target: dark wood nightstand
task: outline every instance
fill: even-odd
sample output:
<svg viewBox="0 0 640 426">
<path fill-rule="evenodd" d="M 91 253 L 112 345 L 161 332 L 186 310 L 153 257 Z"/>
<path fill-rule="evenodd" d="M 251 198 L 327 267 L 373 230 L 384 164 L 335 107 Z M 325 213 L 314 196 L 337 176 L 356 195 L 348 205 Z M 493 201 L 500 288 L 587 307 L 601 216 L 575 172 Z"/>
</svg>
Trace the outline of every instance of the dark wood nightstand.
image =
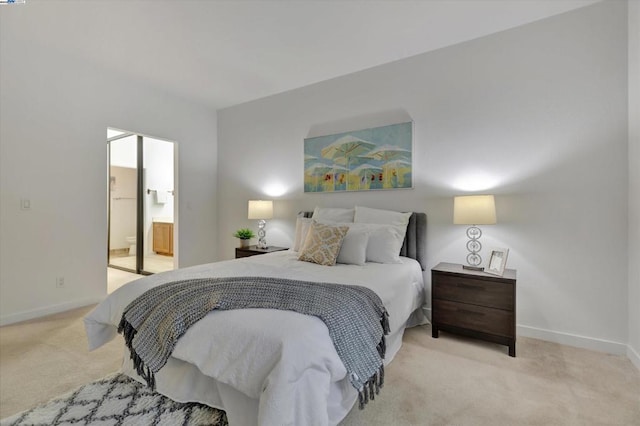
<svg viewBox="0 0 640 426">
<path fill-rule="evenodd" d="M 481 339 L 509 346 L 509 356 L 516 357 L 516 270 L 506 268 L 502 277 L 482 272 L 466 270 L 459 264 L 441 263 L 432 269 L 432 337 L 437 338 L 440 330 Z"/>
<path fill-rule="evenodd" d="M 284 247 L 270 246 L 265 249 L 259 248 L 255 245 L 252 245 L 245 248 L 236 248 L 235 257 L 236 259 L 239 258 L 247 257 L 269 253 L 286 250 L 289 250 Z"/>
</svg>

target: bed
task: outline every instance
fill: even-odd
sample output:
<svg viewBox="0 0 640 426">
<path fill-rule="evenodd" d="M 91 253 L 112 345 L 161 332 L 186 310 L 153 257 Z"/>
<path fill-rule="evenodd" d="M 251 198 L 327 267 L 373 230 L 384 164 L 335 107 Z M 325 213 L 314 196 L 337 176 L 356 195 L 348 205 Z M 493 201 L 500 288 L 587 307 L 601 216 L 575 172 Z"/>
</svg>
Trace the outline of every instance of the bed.
<svg viewBox="0 0 640 426">
<path fill-rule="evenodd" d="M 267 309 L 240 309 L 222 311 L 214 310 L 192 326 L 178 341 L 167 363 L 155 376 L 156 391 L 176 401 L 201 403 L 224 410 L 231 425 L 334 425 L 339 423 L 353 407 L 359 395 L 349 382 L 346 370 L 333 345 L 326 326 L 319 318 L 290 311 Z M 91 351 L 114 338 L 124 310 L 130 302 L 147 290 L 165 283 L 187 279 L 213 277 L 257 276 L 364 286 L 373 290 L 381 299 L 389 313 L 390 333 L 386 336 L 387 348 L 384 363 L 388 365 L 400 348 L 404 328 L 425 322 L 421 308 L 424 300 L 423 274 L 425 262 L 426 217 L 425 213 L 412 213 L 409 218 L 398 263 L 386 264 L 368 262 L 363 265 L 339 264 L 329 267 L 298 260 L 299 252 L 291 250 L 185 268 L 141 278 L 116 290 L 86 316 L 85 325 Z M 122 371 L 134 379 L 144 382 L 135 371 L 126 346 Z M 384 399 L 384 389 L 378 397 Z"/>
</svg>

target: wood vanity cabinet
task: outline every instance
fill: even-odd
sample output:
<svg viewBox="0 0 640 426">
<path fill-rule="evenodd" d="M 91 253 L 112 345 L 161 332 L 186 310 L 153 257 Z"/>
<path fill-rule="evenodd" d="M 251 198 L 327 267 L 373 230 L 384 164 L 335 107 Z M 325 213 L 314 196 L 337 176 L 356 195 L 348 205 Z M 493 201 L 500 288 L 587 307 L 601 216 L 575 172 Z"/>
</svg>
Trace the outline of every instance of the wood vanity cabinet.
<svg viewBox="0 0 640 426">
<path fill-rule="evenodd" d="M 153 222 L 153 251 L 158 254 L 167 255 L 173 256 L 173 223 L 159 222 Z"/>
</svg>

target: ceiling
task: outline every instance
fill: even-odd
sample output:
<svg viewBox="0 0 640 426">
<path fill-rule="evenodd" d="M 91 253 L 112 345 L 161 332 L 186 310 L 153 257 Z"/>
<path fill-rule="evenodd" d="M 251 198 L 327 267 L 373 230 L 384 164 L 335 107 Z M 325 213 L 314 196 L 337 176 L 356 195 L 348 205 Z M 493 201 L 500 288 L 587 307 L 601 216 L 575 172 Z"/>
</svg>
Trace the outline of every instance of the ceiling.
<svg viewBox="0 0 640 426">
<path fill-rule="evenodd" d="M 169 1 L 135 0 L 49 1 L 27 0 L 25 5 L 2 6 L 2 23 L 12 22 L 10 35 L 59 51 L 61 55 L 85 60 L 179 96 L 219 109 L 315 83 L 514 27 L 597 2 L 593 0 L 472 0 L 388 1 L 232 1 L 179 0 Z"/>
</svg>

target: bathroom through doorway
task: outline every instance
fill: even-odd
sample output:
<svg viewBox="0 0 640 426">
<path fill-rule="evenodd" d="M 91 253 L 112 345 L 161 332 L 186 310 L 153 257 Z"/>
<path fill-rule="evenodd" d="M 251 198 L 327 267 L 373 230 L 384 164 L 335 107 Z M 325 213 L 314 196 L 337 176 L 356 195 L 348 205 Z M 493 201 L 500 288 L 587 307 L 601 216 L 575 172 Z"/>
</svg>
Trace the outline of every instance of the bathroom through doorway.
<svg viewBox="0 0 640 426">
<path fill-rule="evenodd" d="M 173 270 L 177 267 L 177 195 L 175 189 L 176 143 L 114 128 L 107 128 L 108 165 L 108 267 L 143 275 Z"/>
</svg>

